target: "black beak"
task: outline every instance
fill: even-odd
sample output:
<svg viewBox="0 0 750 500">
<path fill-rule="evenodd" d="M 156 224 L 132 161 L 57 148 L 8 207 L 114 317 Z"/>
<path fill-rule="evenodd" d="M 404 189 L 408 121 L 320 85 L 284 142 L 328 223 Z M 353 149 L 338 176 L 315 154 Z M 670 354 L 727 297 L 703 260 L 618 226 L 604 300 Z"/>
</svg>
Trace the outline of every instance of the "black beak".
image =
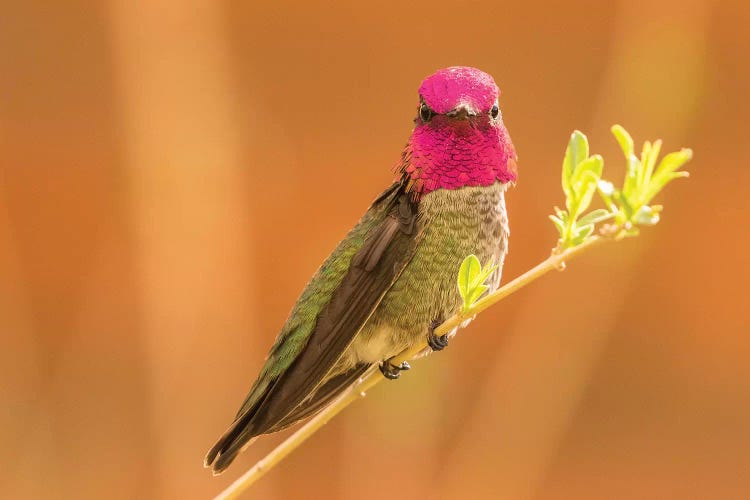
<svg viewBox="0 0 750 500">
<path fill-rule="evenodd" d="M 471 117 L 477 116 L 477 114 L 471 106 L 467 105 L 461 105 L 445 114 L 448 116 L 448 117 L 461 120 L 465 120 Z"/>
</svg>

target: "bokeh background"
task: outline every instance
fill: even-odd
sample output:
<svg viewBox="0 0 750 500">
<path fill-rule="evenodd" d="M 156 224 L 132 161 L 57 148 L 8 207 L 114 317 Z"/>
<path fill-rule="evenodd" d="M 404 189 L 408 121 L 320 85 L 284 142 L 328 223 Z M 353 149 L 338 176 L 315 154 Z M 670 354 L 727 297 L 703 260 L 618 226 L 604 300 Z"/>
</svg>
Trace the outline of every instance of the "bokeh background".
<svg viewBox="0 0 750 500">
<path fill-rule="evenodd" d="M 560 202 L 559 165 L 569 133 L 579 127 L 606 160 L 605 176 L 619 181 L 624 163 L 608 128 L 619 121 L 640 141 L 662 137 L 667 151 L 692 146 L 691 179 L 674 183 L 660 199 L 666 207 L 661 224 L 636 238 L 591 252 L 563 272 L 546 277 L 479 317 L 443 354 L 429 357 L 396 383 L 382 384 L 331 423 L 253 488 L 246 498 L 505 498 L 510 499 L 747 498 L 750 491 L 750 354 L 747 119 L 750 82 L 750 10 L 740 1 L 560 2 L 389 2 L 345 6 L 327 2 L 115 1 L 92 2 L 2 2 L 0 14 L 0 498 L 206 498 L 220 491 L 285 436 L 263 438 L 218 479 L 201 467 L 204 453 L 231 420 L 287 313 L 309 276 L 385 185 L 411 128 L 420 80 L 440 66 L 475 65 L 494 75 L 502 88 L 501 107 L 520 156 L 518 186 L 507 195 L 513 235 L 504 277 L 516 276 L 547 256 L 556 239 L 547 215 Z"/>
</svg>

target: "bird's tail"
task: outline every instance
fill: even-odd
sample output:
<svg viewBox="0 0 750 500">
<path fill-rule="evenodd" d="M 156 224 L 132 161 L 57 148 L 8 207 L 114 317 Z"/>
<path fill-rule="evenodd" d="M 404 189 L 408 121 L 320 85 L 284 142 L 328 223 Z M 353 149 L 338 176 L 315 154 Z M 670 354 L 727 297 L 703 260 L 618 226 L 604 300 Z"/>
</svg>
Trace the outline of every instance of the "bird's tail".
<svg viewBox="0 0 750 500">
<path fill-rule="evenodd" d="M 252 425 L 248 425 L 248 419 L 244 416 L 240 416 L 208 452 L 204 460 L 204 467 L 211 468 L 214 475 L 219 475 L 229 466 L 239 453 L 249 446 L 257 439 L 258 435 L 253 432 Z"/>
<path fill-rule="evenodd" d="M 264 410 L 264 403 L 268 396 L 265 388 L 251 394 L 243 405 L 234 422 L 209 451 L 204 460 L 204 466 L 212 469 L 214 475 L 219 475 L 230 465 L 237 455 L 253 443 L 259 435 L 280 431 L 295 424 L 301 420 L 308 418 L 318 412 L 332 401 L 356 380 L 366 372 L 370 364 L 358 364 L 347 372 L 334 376 L 319 388 L 303 403 L 299 405 L 292 411 L 282 416 L 271 414 Z"/>
</svg>

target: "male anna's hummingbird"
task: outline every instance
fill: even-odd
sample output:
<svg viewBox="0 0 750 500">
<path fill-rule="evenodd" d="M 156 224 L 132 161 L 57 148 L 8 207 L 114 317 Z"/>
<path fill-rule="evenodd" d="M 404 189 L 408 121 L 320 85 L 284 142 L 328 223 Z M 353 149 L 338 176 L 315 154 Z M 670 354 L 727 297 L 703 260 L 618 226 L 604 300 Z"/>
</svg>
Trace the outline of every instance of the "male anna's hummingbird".
<svg viewBox="0 0 750 500">
<path fill-rule="evenodd" d="M 408 365 L 393 366 L 389 361 L 404 350 L 426 340 L 433 351 L 446 347 L 448 336 L 435 336 L 434 329 L 443 321 L 458 312 L 461 302 L 456 283 L 457 270 L 465 257 L 474 253 L 483 263 L 494 259 L 500 266 L 490 279 L 492 290 L 498 286 L 509 233 L 504 198 L 506 186 L 517 179 L 516 154 L 498 107 L 499 89 L 490 75 L 470 67 L 451 67 L 437 71 L 421 83 L 414 129 L 395 169 L 399 178 L 378 197 L 361 219 L 327 259 L 306 286 L 278 336 L 259 375 L 230 427 L 206 455 L 205 464 L 218 475 L 255 436 L 281 430 L 321 410 L 376 362 L 386 377 L 395 379 Z"/>
</svg>

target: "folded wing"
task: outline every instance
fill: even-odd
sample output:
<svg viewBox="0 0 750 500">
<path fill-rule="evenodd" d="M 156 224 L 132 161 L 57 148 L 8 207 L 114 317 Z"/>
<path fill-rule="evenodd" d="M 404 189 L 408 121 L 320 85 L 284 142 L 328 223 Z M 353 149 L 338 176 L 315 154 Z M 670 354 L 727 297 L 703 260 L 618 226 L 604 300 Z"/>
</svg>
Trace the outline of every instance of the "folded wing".
<svg viewBox="0 0 750 500">
<path fill-rule="evenodd" d="M 385 294 L 411 259 L 419 242 L 419 233 L 416 204 L 405 191 L 402 183 L 395 183 L 376 200 L 358 224 L 332 254 L 307 286 L 271 351 L 265 366 L 232 425 L 206 456 L 205 463 L 218 474 L 226 468 L 243 447 L 255 436 L 282 429 L 314 413 L 324 406 L 367 369 L 368 365 L 359 365 L 332 378 L 327 376 L 376 308 Z"/>
</svg>

